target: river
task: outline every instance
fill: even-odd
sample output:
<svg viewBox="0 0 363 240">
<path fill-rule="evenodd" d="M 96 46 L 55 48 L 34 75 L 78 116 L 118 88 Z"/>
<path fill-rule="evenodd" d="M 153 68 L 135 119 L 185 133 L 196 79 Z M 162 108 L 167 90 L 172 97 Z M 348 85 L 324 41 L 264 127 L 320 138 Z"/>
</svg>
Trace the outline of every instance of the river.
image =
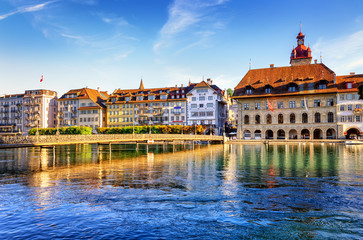
<svg viewBox="0 0 363 240">
<path fill-rule="evenodd" d="M 242 144 L 196 146 L 194 150 L 192 145 L 164 146 L 149 146 L 148 153 L 143 145 L 135 152 L 135 145 L 101 145 L 84 145 L 58 146 L 54 148 L 36 148 L 0 149 L 0 239 L 7 239 L 205 239 L 361 239 L 363 235 L 363 146 L 346 146 L 342 144 L 306 144 L 282 145 Z"/>
</svg>

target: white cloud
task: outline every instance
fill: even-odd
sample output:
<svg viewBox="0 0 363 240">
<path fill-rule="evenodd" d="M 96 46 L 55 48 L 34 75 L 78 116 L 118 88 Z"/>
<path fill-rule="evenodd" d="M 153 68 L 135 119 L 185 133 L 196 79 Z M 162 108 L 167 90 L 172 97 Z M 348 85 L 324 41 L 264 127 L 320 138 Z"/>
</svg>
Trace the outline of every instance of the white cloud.
<svg viewBox="0 0 363 240">
<path fill-rule="evenodd" d="M 347 74 L 351 71 L 362 71 L 363 63 L 363 30 L 344 37 L 340 37 L 335 39 L 324 40 L 326 39 L 320 39 L 317 43 L 312 46 L 312 52 L 318 54 L 322 53 L 323 61 L 329 67 L 339 75 L 343 74 Z"/>
<path fill-rule="evenodd" d="M 38 4 L 31 6 L 26 6 L 20 7 L 17 9 L 11 12 L 6 14 L 0 15 L 0 20 L 6 19 L 8 17 L 16 14 L 23 13 L 34 12 L 42 10 L 48 5 L 52 3 L 56 2 L 56 0 L 54 1 L 49 1 L 39 4 Z"/>
<path fill-rule="evenodd" d="M 173 43 L 176 37 L 183 33 L 192 29 L 197 31 L 201 29 L 207 29 L 207 31 L 212 28 L 221 28 L 224 26 L 222 22 L 216 20 L 211 12 L 216 6 L 223 4 L 227 1 L 225 0 L 175 0 L 168 10 L 169 16 L 167 21 L 161 29 L 159 33 L 159 38 L 155 44 L 153 48 L 155 52 L 158 52 L 160 49 L 170 47 Z M 191 37 L 195 37 L 194 33 L 190 33 Z M 189 43 L 189 47 L 194 45 Z M 191 41 L 196 42 L 195 39 Z"/>
</svg>

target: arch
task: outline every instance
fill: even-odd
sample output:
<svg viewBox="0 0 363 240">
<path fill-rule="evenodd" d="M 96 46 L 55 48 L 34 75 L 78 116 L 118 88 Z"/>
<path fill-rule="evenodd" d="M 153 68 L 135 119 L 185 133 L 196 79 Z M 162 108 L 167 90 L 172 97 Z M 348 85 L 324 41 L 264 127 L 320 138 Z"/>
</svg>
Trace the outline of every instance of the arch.
<svg viewBox="0 0 363 240">
<path fill-rule="evenodd" d="M 322 139 L 323 137 L 323 133 L 321 129 L 315 129 L 313 133 L 313 139 Z"/>
<path fill-rule="evenodd" d="M 316 123 L 320 123 L 321 121 L 321 114 L 318 112 L 317 111 L 314 115 L 314 122 Z"/>
<path fill-rule="evenodd" d="M 244 139 L 251 139 L 251 132 L 249 130 L 245 130 L 243 135 L 244 137 Z"/>
<path fill-rule="evenodd" d="M 261 130 L 256 130 L 254 133 L 254 139 L 261 139 L 262 137 L 262 135 Z"/>
<path fill-rule="evenodd" d="M 249 115 L 245 115 L 244 118 L 244 124 L 249 124 Z"/>
<path fill-rule="evenodd" d="M 326 132 L 326 138 L 329 139 L 336 139 L 336 133 L 335 129 L 331 128 L 329 128 Z"/>
<path fill-rule="evenodd" d="M 291 113 L 290 116 L 290 123 L 295 123 L 296 122 L 296 118 L 294 113 Z"/>
<path fill-rule="evenodd" d="M 272 118 L 271 114 L 267 114 L 266 117 L 266 124 L 272 124 Z"/>
<path fill-rule="evenodd" d="M 301 138 L 304 139 L 310 139 L 310 131 L 307 129 L 303 129 L 301 132 Z"/>
<path fill-rule="evenodd" d="M 307 113 L 303 113 L 302 116 L 302 123 L 308 123 L 308 114 Z"/>
<path fill-rule="evenodd" d="M 215 129 L 213 127 L 209 127 L 204 131 L 204 135 L 215 135 Z"/>
<path fill-rule="evenodd" d="M 328 119 L 327 119 L 329 123 L 335 122 L 334 121 L 334 113 L 333 112 L 329 112 L 327 116 L 328 116 Z"/>
<path fill-rule="evenodd" d="M 285 131 L 281 129 L 277 131 L 277 139 L 285 139 Z"/>
<path fill-rule="evenodd" d="M 260 124 L 261 120 L 260 122 L 260 115 L 256 115 L 255 118 L 255 124 Z"/>
<path fill-rule="evenodd" d="M 297 139 L 297 131 L 295 129 L 291 129 L 289 132 L 289 139 Z"/>
<path fill-rule="evenodd" d="M 267 130 L 265 133 L 265 138 L 268 139 L 273 139 L 274 138 L 273 134 L 274 135 L 272 130 Z"/>
<path fill-rule="evenodd" d="M 283 114 L 279 114 L 278 117 L 278 122 L 279 124 L 283 124 L 284 120 L 283 119 Z"/>
<path fill-rule="evenodd" d="M 351 128 L 347 130 L 344 134 L 345 134 L 347 139 L 359 139 L 361 137 L 361 133 L 360 133 L 359 129 L 355 128 Z"/>
</svg>

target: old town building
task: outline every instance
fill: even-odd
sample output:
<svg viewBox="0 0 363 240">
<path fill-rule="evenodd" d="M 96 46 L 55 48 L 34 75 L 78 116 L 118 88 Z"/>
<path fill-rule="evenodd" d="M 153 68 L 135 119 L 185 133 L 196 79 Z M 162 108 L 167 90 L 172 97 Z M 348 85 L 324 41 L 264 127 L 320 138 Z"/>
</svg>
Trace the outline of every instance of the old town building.
<svg viewBox="0 0 363 240">
<path fill-rule="evenodd" d="M 81 89 L 74 89 L 69 91 L 63 95 L 58 100 L 59 122 L 59 126 L 85 126 L 92 127 L 94 131 L 99 127 L 106 127 L 106 103 L 108 96 L 108 92 L 87 88 L 83 88 Z"/>
<path fill-rule="evenodd" d="M 36 90 L 26 90 L 23 99 L 24 121 L 24 131 L 26 132 L 35 127 L 41 128 L 56 127 L 57 105 L 57 92 L 49 90 L 41 89 Z"/>
<path fill-rule="evenodd" d="M 107 119 L 109 127 L 120 127 L 138 125 L 161 125 L 165 124 L 174 125 L 181 125 L 186 124 L 186 100 L 187 102 L 186 93 L 188 87 L 179 86 L 160 88 L 149 88 L 151 89 L 144 88 L 142 79 L 138 89 L 116 89 L 110 96 L 107 102 L 108 119 Z"/>
<path fill-rule="evenodd" d="M 304 45 L 304 35 L 300 32 L 297 37 L 298 46 L 294 49 L 290 59 L 291 66 L 281 67 L 276 67 L 271 64 L 269 68 L 257 69 L 249 70 L 243 78 L 235 88 L 234 97 L 238 103 L 238 128 L 237 135 L 239 139 L 311 139 L 336 138 L 338 133 L 336 109 L 337 99 L 337 90 L 335 73 L 324 64 L 315 62 L 311 64 L 311 50 Z"/>
<path fill-rule="evenodd" d="M 337 76 L 337 86 L 338 90 L 337 97 L 337 114 L 338 136 L 342 136 L 348 138 L 363 138 L 363 112 L 362 108 L 363 104 L 363 100 L 359 100 L 358 90 L 358 86 L 363 85 L 363 74 L 357 75 L 354 72 L 349 75 L 343 76 Z"/>
<path fill-rule="evenodd" d="M 190 88 L 187 94 L 188 102 L 188 125 L 203 125 L 209 128 L 213 133 L 222 135 L 223 129 L 227 116 L 227 102 L 223 92 L 220 88 L 213 84 L 211 79 L 207 79 L 207 83 L 206 80 L 196 84 L 189 84 Z"/>
<path fill-rule="evenodd" d="M 0 97 L 0 133 L 18 132 L 22 132 L 24 128 L 23 100 L 24 94 L 12 94 L 10 95 L 4 95 Z"/>
</svg>

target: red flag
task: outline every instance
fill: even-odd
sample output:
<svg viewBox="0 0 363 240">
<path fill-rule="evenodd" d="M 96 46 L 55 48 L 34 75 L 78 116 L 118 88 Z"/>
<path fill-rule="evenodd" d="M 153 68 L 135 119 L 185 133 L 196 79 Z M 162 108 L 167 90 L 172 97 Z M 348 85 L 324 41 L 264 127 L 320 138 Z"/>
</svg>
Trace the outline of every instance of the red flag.
<svg viewBox="0 0 363 240">
<path fill-rule="evenodd" d="M 270 109 L 273 113 L 273 110 L 271 102 L 267 99 L 269 111 Z"/>
<path fill-rule="evenodd" d="M 43 73 L 41 76 L 40 82 L 43 82 Z"/>
</svg>

